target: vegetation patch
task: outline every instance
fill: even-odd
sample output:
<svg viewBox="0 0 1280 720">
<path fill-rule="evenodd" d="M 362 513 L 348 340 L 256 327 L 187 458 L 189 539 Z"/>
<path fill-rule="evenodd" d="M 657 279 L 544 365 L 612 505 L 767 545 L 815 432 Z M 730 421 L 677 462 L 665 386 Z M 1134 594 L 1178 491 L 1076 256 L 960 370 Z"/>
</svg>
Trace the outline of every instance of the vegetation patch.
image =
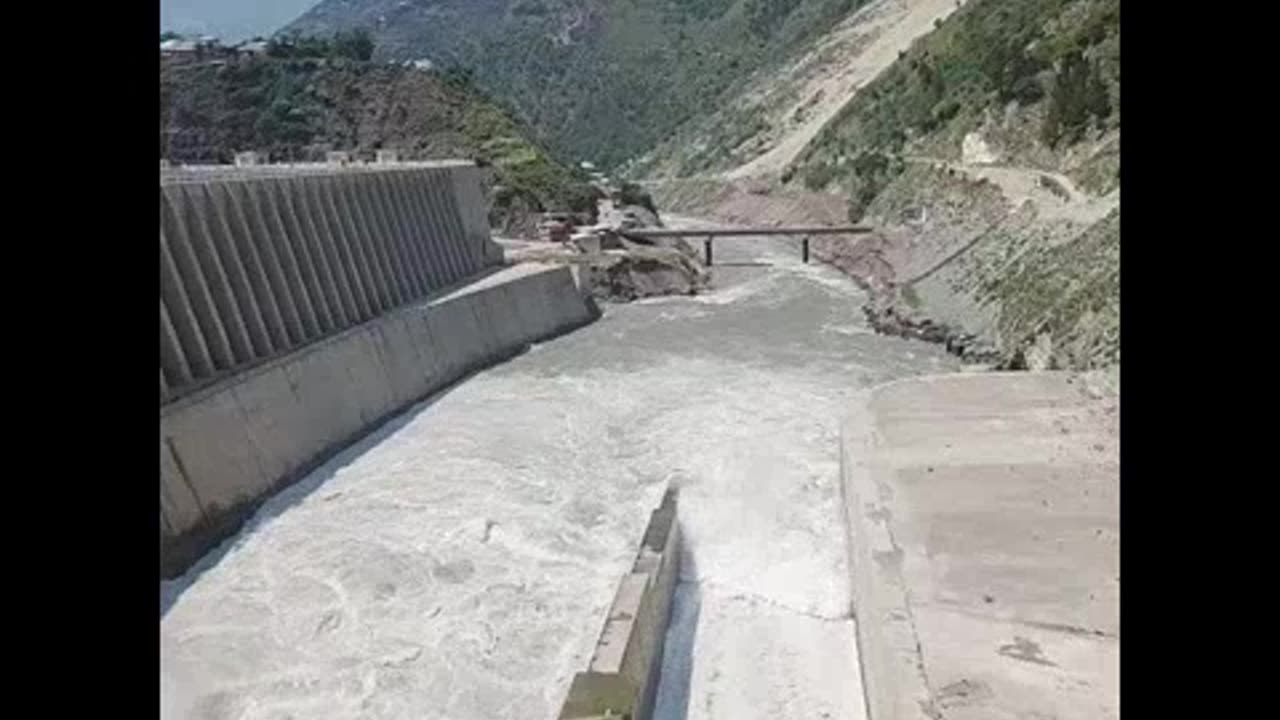
<svg viewBox="0 0 1280 720">
<path fill-rule="evenodd" d="M 657 146 L 683 124 L 705 115 L 760 68 L 802 50 L 867 0 L 627 0 L 623 2 L 585 3 L 556 0 L 525 0 L 519 3 L 411 3 L 392 0 L 326 0 L 292 24 L 289 30 L 322 37 L 357 26 L 376 10 L 389 20 L 375 32 L 375 58 L 402 60 L 428 57 L 440 65 L 470 68 L 479 87 L 510 102 L 516 116 L 535 129 L 536 137 L 564 161 L 588 159 L 607 171 Z M 727 141 L 703 160 L 711 161 L 739 144 Z"/>
<path fill-rule="evenodd" d="M 1094 135 L 1119 128 L 1119 0 L 1027 0 L 1013 4 L 998 0 L 974 0 L 907 51 L 884 73 L 858 94 L 798 159 L 796 176 L 840 183 L 850 199 L 850 216 L 856 218 L 904 167 L 891 160 L 930 147 L 932 138 L 947 137 L 949 144 L 980 125 L 982 120 L 1011 106 L 1039 118 L 1038 141 L 1059 153 Z M 853 162 L 838 163 L 838 158 L 853 158 Z"/>
<path fill-rule="evenodd" d="M 991 274 L 983 289 L 988 302 L 998 302 L 1000 307 L 998 330 L 1003 343 L 1010 348 L 1030 346 L 1042 333 L 1051 336 L 1056 367 L 1095 368 L 1119 362 L 1120 232 L 1120 211 L 1116 211 L 1072 241 L 1055 247 L 1033 245 L 1008 270 Z"/>
<path fill-rule="evenodd" d="M 344 150 L 369 159 L 379 149 L 396 149 L 403 159 L 464 158 L 494 168 L 493 223 L 502 228 L 517 215 L 545 211 L 594 212 L 596 194 L 580 171 L 556 162 L 504 108 L 477 90 L 469 73 L 453 69 L 427 71 L 372 61 L 367 34 L 349 31 L 327 40 L 288 36 L 271 40 L 265 57 L 244 58 L 221 64 L 161 65 L 160 156 L 176 163 L 230 163 L 237 151 L 252 150 L 268 153 L 272 161 L 323 161 L 329 150 Z"/>
</svg>

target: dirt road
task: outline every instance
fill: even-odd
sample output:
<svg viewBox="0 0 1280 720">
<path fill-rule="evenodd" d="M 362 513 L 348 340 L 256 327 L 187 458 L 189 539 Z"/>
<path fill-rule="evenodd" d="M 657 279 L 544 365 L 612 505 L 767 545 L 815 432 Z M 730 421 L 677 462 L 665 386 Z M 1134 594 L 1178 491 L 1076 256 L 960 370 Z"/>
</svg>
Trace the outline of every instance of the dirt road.
<svg viewBox="0 0 1280 720">
<path fill-rule="evenodd" d="M 1085 226 L 1098 222 L 1120 205 L 1120 189 L 1101 197 L 1090 195 L 1078 189 L 1070 178 L 1063 174 L 1034 168 L 958 162 L 922 156 L 908 156 L 905 161 L 918 164 L 925 164 L 944 169 L 949 169 L 975 179 L 984 179 L 996 185 L 1015 210 L 1027 202 L 1032 203 L 1041 218 L 1052 221 L 1066 221 Z"/>
</svg>

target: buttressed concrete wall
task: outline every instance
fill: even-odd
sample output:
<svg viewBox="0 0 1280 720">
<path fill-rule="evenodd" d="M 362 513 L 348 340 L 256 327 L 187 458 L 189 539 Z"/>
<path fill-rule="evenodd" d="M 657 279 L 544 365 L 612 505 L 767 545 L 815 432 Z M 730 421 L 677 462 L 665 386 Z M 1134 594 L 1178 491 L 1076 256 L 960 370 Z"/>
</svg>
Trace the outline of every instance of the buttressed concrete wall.
<svg viewBox="0 0 1280 720">
<path fill-rule="evenodd" d="M 161 576 L 172 577 L 237 528 L 261 499 L 302 475 L 386 419 L 480 367 L 520 352 L 526 346 L 592 321 L 599 313 L 568 267 L 526 264 L 462 281 L 499 259 L 489 236 L 479 174 L 474 166 L 454 165 L 374 171 L 231 174 L 161 182 Z"/>
<path fill-rule="evenodd" d="M 169 402 L 211 381 L 380 316 L 500 262 L 500 250 L 489 238 L 482 169 L 464 161 L 376 166 L 337 167 L 326 165 L 281 167 L 209 168 L 162 172 L 160 188 L 160 279 L 161 403 Z"/>
</svg>

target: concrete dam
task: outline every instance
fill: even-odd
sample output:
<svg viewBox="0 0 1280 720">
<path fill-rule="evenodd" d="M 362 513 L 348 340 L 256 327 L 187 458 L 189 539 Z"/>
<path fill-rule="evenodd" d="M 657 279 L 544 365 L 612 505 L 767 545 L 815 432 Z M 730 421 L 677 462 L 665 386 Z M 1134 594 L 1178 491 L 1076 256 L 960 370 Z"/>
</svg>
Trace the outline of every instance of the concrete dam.
<svg viewBox="0 0 1280 720">
<path fill-rule="evenodd" d="M 160 267 L 161 575 L 174 575 L 236 526 L 254 504 L 388 416 L 484 365 L 593 318 L 597 312 L 567 268 L 525 266 L 500 271 L 501 249 L 489 238 L 483 169 L 462 161 L 381 166 L 212 168 L 165 171 L 160 182 Z"/>
</svg>

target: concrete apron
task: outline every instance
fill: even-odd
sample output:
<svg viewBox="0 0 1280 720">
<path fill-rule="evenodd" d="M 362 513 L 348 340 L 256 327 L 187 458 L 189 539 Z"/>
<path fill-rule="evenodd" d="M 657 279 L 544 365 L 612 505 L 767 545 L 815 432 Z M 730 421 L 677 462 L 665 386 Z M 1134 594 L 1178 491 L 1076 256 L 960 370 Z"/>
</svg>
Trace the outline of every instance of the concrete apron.
<svg viewBox="0 0 1280 720">
<path fill-rule="evenodd" d="M 890 383 L 861 394 L 843 428 L 841 464 L 849 521 L 848 538 L 858 643 L 870 720 L 1011 718 L 1040 717 L 1095 719 L 1119 717 L 1118 397 L 1090 389 L 1082 376 L 1064 372 L 936 376 Z"/>
</svg>

